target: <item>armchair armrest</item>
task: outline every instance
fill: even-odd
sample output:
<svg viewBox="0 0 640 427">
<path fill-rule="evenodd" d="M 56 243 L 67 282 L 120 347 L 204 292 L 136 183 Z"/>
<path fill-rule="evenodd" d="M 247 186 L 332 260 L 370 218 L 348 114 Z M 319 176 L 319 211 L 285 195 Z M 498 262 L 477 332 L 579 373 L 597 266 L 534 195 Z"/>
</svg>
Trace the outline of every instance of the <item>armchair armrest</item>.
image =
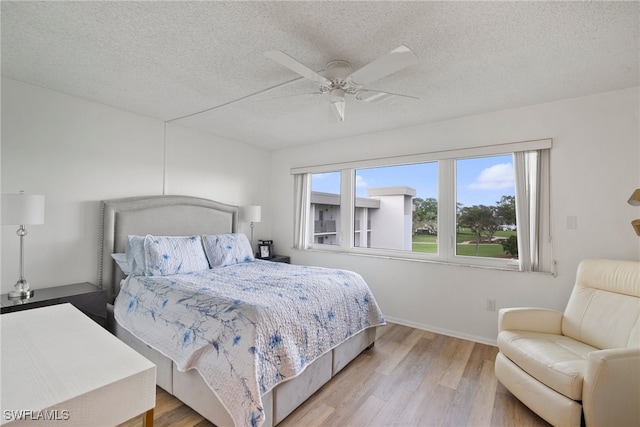
<svg viewBox="0 0 640 427">
<path fill-rule="evenodd" d="M 555 334 L 561 334 L 563 312 L 549 309 L 529 307 L 522 307 L 520 308 L 512 308 L 500 309 L 498 323 L 498 333 L 507 330 L 516 330 L 537 332 Z"/>
<path fill-rule="evenodd" d="M 640 426 L 640 408 L 638 404 L 640 400 L 640 348 L 623 348 L 621 349 L 610 349 L 595 351 L 589 354 L 588 363 L 583 385 L 583 407 L 586 425 L 595 427 L 602 426 Z"/>
</svg>

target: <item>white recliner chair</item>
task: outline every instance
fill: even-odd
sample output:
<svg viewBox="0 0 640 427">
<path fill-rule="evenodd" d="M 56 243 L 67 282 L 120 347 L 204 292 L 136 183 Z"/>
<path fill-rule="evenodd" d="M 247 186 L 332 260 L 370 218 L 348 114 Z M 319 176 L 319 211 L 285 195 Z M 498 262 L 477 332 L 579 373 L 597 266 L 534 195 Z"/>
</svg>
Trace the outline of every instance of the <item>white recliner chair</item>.
<svg viewBox="0 0 640 427">
<path fill-rule="evenodd" d="M 609 260 L 584 260 L 578 268 L 576 282 L 564 312 L 537 308 L 516 308 L 499 310 L 498 353 L 495 364 L 495 373 L 500 382 L 525 405 L 554 426 L 581 426 L 582 416 L 587 427 L 607 427 L 640 426 L 640 262 Z"/>
</svg>

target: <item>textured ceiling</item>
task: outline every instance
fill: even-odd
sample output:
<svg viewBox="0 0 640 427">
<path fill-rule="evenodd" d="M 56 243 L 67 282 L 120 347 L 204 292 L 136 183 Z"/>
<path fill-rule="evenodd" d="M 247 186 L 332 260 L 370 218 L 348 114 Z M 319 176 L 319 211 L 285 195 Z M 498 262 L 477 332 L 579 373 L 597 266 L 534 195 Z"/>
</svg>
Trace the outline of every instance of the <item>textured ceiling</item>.
<svg viewBox="0 0 640 427">
<path fill-rule="evenodd" d="M 2 76 L 168 121 L 187 116 L 174 122 L 258 146 L 275 149 L 551 101 L 639 85 L 640 43 L 640 2 L 626 2 L 166 2 L 146 1 L 134 2 L 17 2 L 1 1 Z M 265 51 L 281 49 L 313 70 L 321 71 L 330 60 L 347 60 L 357 69 L 402 44 L 412 48 L 420 63 L 370 84 L 369 88 L 419 97 L 419 101 L 409 101 L 388 105 L 347 100 L 345 122 L 337 122 L 332 114 L 327 96 L 286 96 L 314 92 L 316 86 L 263 55 Z"/>
</svg>

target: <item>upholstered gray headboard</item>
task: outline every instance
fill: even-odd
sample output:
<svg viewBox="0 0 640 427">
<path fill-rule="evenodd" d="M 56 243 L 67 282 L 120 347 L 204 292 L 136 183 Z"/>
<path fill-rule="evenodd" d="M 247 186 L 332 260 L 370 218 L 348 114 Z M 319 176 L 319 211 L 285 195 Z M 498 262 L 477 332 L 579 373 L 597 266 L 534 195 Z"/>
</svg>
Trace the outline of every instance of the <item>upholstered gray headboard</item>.
<svg viewBox="0 0 640 427">
<path fill-rule="evenodd" d="M 108 300 L 111 304 L 119 291 L 119 285 L 124 276 L 111 257 L 111 253 L 125 253 L 128 235 L 144 235 L 149 234 L 161 236 L 216 234 L 235 232 L 237 228 L 238 214 L 238 207 L 206 199 L 187 196 L 145 196 L 101 201 L 102 217 L 101 236 L 98 271 L 98 284 L 107 291 Z"/>
</svg>

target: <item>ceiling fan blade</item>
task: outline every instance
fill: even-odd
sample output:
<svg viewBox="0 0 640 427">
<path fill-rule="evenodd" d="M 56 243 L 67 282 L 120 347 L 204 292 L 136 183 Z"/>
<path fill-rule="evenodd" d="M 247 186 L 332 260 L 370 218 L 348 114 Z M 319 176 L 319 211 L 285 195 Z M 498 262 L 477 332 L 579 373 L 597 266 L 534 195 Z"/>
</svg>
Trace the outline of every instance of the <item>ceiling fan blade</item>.
<svg viewBox="0 0 640 427">
<path fill-rule="evenodd" d="M 309 92 L 307 93 L 301 93 L 286 95 L 269 97 L 267 98 L 262 98 L 255 101 L 259 102 L 267 102 L 286 99 L 306 98 L 312 100 L 324 95 L 320 92 Z"/>
<path fill-rule="evenodd" d="M 360 89 L 355 94 L 355 98 L 360 101 L 367 102 L 378 103 L 391 102 L 397 98 L 404 98 L 408 99 L 419 100 L 419 98 L 417 97 L 387 92 L 373 90 L 367 89 Z"/>
<path fill-rule="evenodd" d="M 321 85 L 329 85 L 331 82 L 327 79 L 290 56 L 283 52 L 278 50 L 273 50 L 264 53 L 264 55 L 286 67 L 300 75 Z"/>
<path fill-rule="evenodd" d="M 407 67 L 417 63 L 418 59 L 414 52 L 406 46 L 402 45 L 385 55 L 371 62 L 348 76 L 347 80 L 357 86 L 364 86 Z"/>
</svg>

